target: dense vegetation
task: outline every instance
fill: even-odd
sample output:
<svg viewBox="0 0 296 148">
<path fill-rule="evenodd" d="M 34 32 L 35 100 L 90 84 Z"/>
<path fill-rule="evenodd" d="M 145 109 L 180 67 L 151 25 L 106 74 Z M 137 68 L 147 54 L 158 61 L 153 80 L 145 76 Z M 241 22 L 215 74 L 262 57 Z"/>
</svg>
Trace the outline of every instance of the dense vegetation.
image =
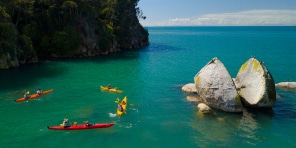
<svg viewBox="0 0 296 148">
<path fill-rule="evenodd" d="M 0 61 L 4 56 L 8 59 L 14 57 L 22 63 L 26 63 L 31 60 L 39 56 L 56 56 L 60 57 L 67 56 L 91 56 L 121 50 L 128 48 L 137 48 L 149 44 L 148 37 L 148 31 L 143 28 L 139 23 L 139 19 L 146 19 L 139 7 L 137 7 L 139 0 L 0 0 Z"/>
</svg>

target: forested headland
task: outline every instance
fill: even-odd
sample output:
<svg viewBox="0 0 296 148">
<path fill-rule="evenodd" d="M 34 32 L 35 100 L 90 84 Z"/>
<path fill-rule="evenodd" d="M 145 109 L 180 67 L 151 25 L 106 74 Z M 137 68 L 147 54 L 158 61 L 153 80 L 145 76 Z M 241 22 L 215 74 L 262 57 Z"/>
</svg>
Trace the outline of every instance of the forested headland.
<svg viewBox="0 0 296 148">
<path fill-rule="evenodd" d="M 146 19 L 138 5 L 139 0 L 0 0 L 0 69 L 19 66 L 19 64 L 34 63 L 38 62 L 38 57 L 86 57 L 106 54 L 123 50 L 139 48 L 149 44 L 148 31 L 139 23 L 139 19 Z"/>
</svg>

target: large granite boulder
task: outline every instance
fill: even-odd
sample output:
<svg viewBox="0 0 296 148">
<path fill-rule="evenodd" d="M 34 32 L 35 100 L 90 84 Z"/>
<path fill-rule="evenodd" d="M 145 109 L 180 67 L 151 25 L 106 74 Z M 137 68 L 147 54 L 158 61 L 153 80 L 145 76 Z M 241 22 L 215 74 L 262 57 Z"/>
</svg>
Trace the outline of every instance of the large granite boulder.
<svg viewBox="0 0 296 148">
<path fill-rule="evenodd" d="M 296 89 L 296 82 L 281 82 L 274 85 L 279 88 L 292 89 Z"/>
<path fill-rule="evenodd" d="M 235 84 L 237 88 L 238 92 L 242 99 L 242 103 L 246 106 L 257 107 L 265 107 L 270 108 L 274 106 L 276 99 L 276 94 L 274 81 L 271 74 L 270 73 L 264 65 L 263 63 L 254 58 L 250 58 L 247 62 L 243 64 L 238 72 L 236 77 L 235 80 Z"/>
<path fill-rule="evenodd" d="M 205 104 L 206 104 L 214 108 L 222 110 L 228 112 L 242 112 L 242 104 L 241 102 L 234 83 L 229 73 L 225 67 L 218 58 L 214 58 L 207 64 L 195 75 L 194 80 L 196 87 L 197 92 Z"/>
</svg>

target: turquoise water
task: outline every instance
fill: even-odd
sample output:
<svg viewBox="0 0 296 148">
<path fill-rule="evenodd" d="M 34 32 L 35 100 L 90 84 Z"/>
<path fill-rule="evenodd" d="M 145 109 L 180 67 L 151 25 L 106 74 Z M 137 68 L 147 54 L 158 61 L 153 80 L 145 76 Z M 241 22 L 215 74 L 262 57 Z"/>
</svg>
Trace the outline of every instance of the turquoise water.
<svg viewBox="0 0 296 148">
<path fill-rule="evenodd" d="M 181 87 L 188 83 L 193 83 L 193 77 L 200 69 L 214 57 L 218 57 L 229 71 L 232 77 L 235 77 L 241 65 L 253 56 L 264 62 L 271 73 L 276 83 L 284 81 L 295 81 L 296 63 L 294 59 L 296 54 L 296 27 L 148 27 L 151 45 L 142 49 L 124 52 L 106 56 L 83 59 L 66 59 L 62 60 L 44 59 L 37 64 L 27 65 L 12 69 L 0 71 L 0 114 L 0 147 L 138 147 L 290 147 L 295 147 L 296 100 L 296 91 L 277 89 L 277 101 L 272 111 L 254 110 L 246 110 L 241 114 L 232 114 L 215 110 L 215 115 L 205 116 L 198 114 L 196 104 L 185 100 L 188 94 L 181 92 Z M 54 131 L 46 129 L 48 125 L 59 125 L 64 118 L 68 118 L 70 123 L 76 121 L 80 123 L 87 120 L 93 123 L 100 123 L 115 122 L 114 127 L 103 129 L 72 131 Z M 17 103 L 13 100 L 20 98 L 27 89 L 34 93 L 38 88 L 46 89 L 54 89 L 54 92 L 30 101 Z M 127 113 L 121 117 L 115 116 L 117 105 L 114 101 L 118 98 L 122 99 L 126 95 L 128 99 Z M 100 91 L 99 86 L 110 84 L 124 91 L 120 94 Z"/>
</svg>

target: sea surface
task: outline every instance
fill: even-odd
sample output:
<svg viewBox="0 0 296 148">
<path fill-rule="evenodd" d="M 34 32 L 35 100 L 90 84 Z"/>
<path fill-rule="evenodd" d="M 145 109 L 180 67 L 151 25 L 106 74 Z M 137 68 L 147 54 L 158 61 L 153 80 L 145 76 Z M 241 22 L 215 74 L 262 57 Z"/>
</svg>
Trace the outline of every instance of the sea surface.
<svg viewBox="0 0 296 148">
<path fill-rule="evenodd" d="M 119 148 L 140 147 L 164 147 L 177 148 L 198 147 L 202 148 L 217 147 L 241 148 L 258 147 L 296 147 L 296 91 L 276 88 L 277 98 L 276 103 L 272 110 L 256 110 L 244 109 L 244 113 L 238 114 L 228 113 L 216 110 L 214 115 L 202 115 L 198 113 L 197 104 L 189 101 L 185 97 L 193 95 L 182 92 L 181 87 L 186 84 L 194 82 L 194 77 L 212 58 L 217 57 L 229 71 L 231 77 L 235 78 L 239 69 L 249 58 L 254 57 L 263 62 L 272 75 L 276 83 L 296 80 L 296 27 L 261 27 L 148 27 L 150 45 L 141 49 L 127 51 L 103 56 L 81 59 L 41 59 L 38 64 L 21 65 L 20 67 L 0 71 L 0 148 L 13 147 L 19 148 L 46 147 L 52 148 L 67 147 L 71 148 L 82 147 L 115 147 Z M 116 123 L 112 128 L 72 131 L 56 131 L 47 129 L 47 126 L 60 125 L 64 118 L 68 118 L 70 123 L 75 122 L 82 123 L 86 121 L 93 123 Z M 44 90 L 55 89 L 52 93 L 43 96 L 32 100 L 16 103 L 15 100 L 22 97 L 26 90 L 34 94 L 39 87 Z M 114 101 L 118 98 L 123 99 L 125 95 L 129 99 L 126 113 L 119 118 L 116 114 L 117 105 Z M 100 85 L 106 86 L 108 84 L 122 90 L 122 94 L 100 91 Z"/>
</svg>

